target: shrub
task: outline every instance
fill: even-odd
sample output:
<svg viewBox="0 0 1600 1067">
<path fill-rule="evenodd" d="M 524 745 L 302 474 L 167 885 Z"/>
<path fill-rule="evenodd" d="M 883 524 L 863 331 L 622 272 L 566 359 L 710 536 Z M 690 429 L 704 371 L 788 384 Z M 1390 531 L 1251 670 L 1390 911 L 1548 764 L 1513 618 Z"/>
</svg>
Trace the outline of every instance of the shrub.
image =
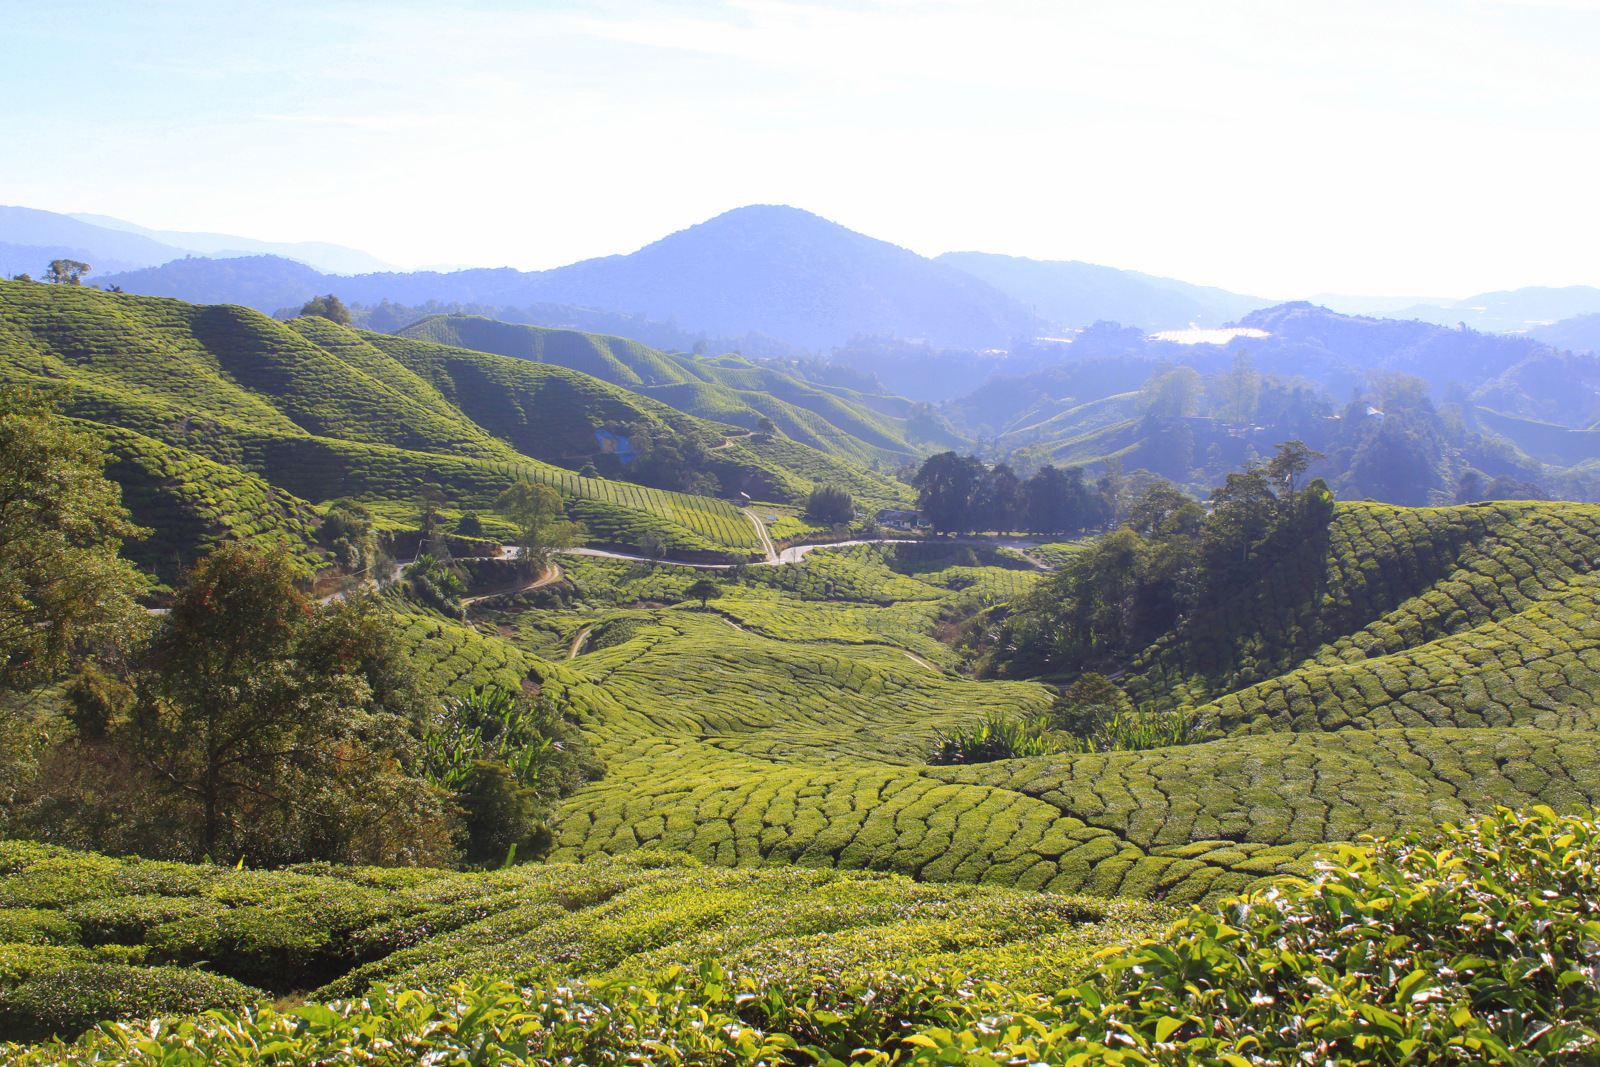
<svg viewBox="0 0 1600 1067">
<path fill-rule="evenodd" d="M 59 969 L 0 991 L 0 1034 L 13 1041 L 37 1041 L 53 1037 L 70 1039 L 103 1021 L 161 1015 L 186 1015 L 213 1008 L 240 1008 L 257 1000 L 259 992 L 223 976 L 195 970 L 88 963 Z"/>
<path fill-rule="evenodd" d="M 932 1028 L 913 1038 L 915 1064 L 978 1063 L 1111 1058 L 1113 1062 L 1269 1064 L 1493 1064 L 1588 1065 L 1600 1058 L 1600 944 L 1600 827 L 1591 816 L 1562 817 L 1541 806 L 1521 815 L 1506 809 L 1430 838 L 1415 834 L 1368 848 L 1339 847 L 1339 860 L 1313 882 L 1283 885 L 1208 913 L 1197 910 L 1161 939 L 1105 964 L 1092 982 L 1008 1011 L 979 1003 L 966 1009 L 970 1023 Z"/>
<path fill-rule="evenodd" d="M 1099 676 L 1090 674 L 1076 683 L 1051 707 L 1051 723 L 1070 733 L 1071 739 L 1062 741 L 1063 750 L 1090 753 L 1137 751 L 1189 743 L 1194 731 L 1194 718 L 1191 712 L 1158 709 L 1153 702 L 1146 702 L 1135 709 L 1121 691 Z"/>
<path fill-rule="evenodd" d="M 938 765 L 981 763 L 1022 757 L 1047 755 L 1063 751 L 1064 741 L 1048 734 L 1039 719 L 1024 720 L 998 712 L 990 712 L 980 723 L 970 729 L 960 728 L 938 735 L 936 749 L 927 762 Z"/>
</svg>

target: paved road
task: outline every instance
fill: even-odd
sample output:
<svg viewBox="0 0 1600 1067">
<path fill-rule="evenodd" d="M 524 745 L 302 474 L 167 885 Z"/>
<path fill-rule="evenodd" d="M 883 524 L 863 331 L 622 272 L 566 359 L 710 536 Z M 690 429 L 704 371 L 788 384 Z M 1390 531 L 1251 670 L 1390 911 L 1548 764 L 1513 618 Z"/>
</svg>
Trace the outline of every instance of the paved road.
<svg viewBox="0 0 1600 1067">
<path fill-rule="evenodd" d="M 774 553 L 764 560 L 750 562 L 745 566 L 776 566 L 799 562 L 808 554 L 817 550 L 869 544 L 925 544 L 964 545 L 1012 548 L 1025 554 L 1025 550 L 1047 542 L 1035 539 L 1009 538 L 934 540 L 903 538 L 877 538 L 791 546 Z M 582 547 L 564 550 L 565 555 L 585 555 L 663 564 L 704 570 L 726 570 L 736 565 L 699 563 Z M 508 546 L 506 558 L 514 558 L 517 550 Z M 1029 557 L 1042 570 L 1049 570 L 1047 566 Z"/>
</svg>

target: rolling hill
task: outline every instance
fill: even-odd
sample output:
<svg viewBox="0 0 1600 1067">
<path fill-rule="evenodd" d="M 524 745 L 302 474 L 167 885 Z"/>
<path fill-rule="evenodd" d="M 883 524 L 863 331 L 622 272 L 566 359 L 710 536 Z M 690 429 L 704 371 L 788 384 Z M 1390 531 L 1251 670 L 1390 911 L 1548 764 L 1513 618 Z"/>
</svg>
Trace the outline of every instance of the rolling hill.
<svg viewBox="0 0 1600 1067">
<path fill-rule="evenodd" d="M 26 272 L 38 277 L 52 258 L 74 258 L 91 263 L 95 277 L 151 267 L 202 254 L 220 259 L 251 254 L 282 256 L 320 270 L 339 273 L 393 269 L 366 253 L 325 242 L 267 242 L 232 235 L 154 230 L 107 216 L 80 213 L 65 214 L 20 207 L 0 207 L 0 270 L 9 273 Z"/>
<path fill-rule="evenodd" d="M 426 318 L 397 331 L 400 336 L 569 367 L 700 417 L 753 430 L 762 418 L 770 418 L 789 438 L 822 451 L 863 463 L 902 463 L 939 451 L 962 447 L 966 440 L 930 410 L 898 397 L 873 395 L 811 383 L 731 355 L 704 357 L 662 353 L 623 339 L 500 322 L 482 317 L 451 315 Z"/>
<path fill-rule="evenodd" d="M 1531 286 L 1513 290 L 1481 293 L 1441 305 L 1421 304 L 1390 312 L 1396 318 L 1413 318 L 1446 326 L 1462 323 L 1476 330 L 1509 333 L 1535 333 L 1559 321 L 1582 315 L 1600 312 L 1600 290 L 1591 286 L 1575 285 L 1566 287 Z"/>
<path fill-rule="evenodd" d="M 347 329 L 318 318 L 283 324 L 250 310 L 31 283 L 0 282 L 0 381 L 71 391 L 66 413 L 106 431 L 120 460 L 113 467 L 140 519 L 159 531 L 149 548 L 167 576 L 219 537 L 265 535 L 275 529 L 309 547 L 314 520 L 309 506 L 348 495 L 407 509 L 425 483 L 445 485 L 455 508 L 484 508 L 503 487 L 520 478 L 548 482 L 566 494 L 598 541 L 630 546 L 648 532 L 679 552 L 745 555 L 758 547 L 749 519 L 725 501 L 582 477 L 559 465 L 579 466 L 601 450 L 595 430 L 616 423 L 648 428 L 658 442 L 694 441 L 706 449 L 713 474 L 781 501 L 807 492 L 818 479 L 846 482 L 865 500 L 901 501 L 905 492 L 898 484 L 800 444 L 759 441 L 567 368 Z"/>
<path fill-rule="evenodd" d="M 1284 875 L 1307 876 L 1363 835 L 1423 832 L 1506 808 L 1588 810 L 1600 801 L 1600 504 L 1529 502 L 1419 508 L 1330 500 L 1321 520 L 1277 541 L 1114 672 L 1134 697 L 1193 717 L 1186 744 L 945 764 L 931 762 L 953 732 L 1049 709 L 1059 690 L 1020 668 L 978 677 L 968 644 L 1061 592 L 1058 580 L 1012 549 L 940 540 L 838 546 L 789 564 L 730 571 L 705 605 L 688 590 L 704 571 L 637 560 L 567 555 L 559 582 L 481 599 L 464 621 L 396 604 L 399 638 L 430 694 L 463 696 L 489 684 L 546 696 L 593 744 L 609 769 L 555 807 L 546 862 L 484 873 L 333 865 L 260 870 L 99 856 L 30 841 L 0 846 L 0 1024 L 6 1037 L 72 1034 L 110 1016 L 241 1008 L 275 998 L 298 1019 L 292 1041 L 331 1026 L 339 1014 L 297 998 L 369 997 L 368 1007 L 449 1031 L 425 994 L 382 991 L 529 975 L 561 992 L 519 995 L 560 1015 L 579 979 L 649 982 L 631 1016 L 585 999 L 572 1032 L 637 1027 L 692 986 L 734 991 L 747 1012 L 795 982 L 806 1025 L 839 1036 L 834 986 L 850 990 L 849 1010 L 935 985 L 959 999 L 998 976 L 1058 997 L 1103 949 L 1132 945 L 1189 904 L 1209 907 Z M 70 414 L 107 434 L 131 502 L 146 515 L 177 507 L 162 529 L 197 552 L 216 534 L 313 544 L 316 504 L 347 492 L 399 507 L 426 481 L 473 507 L 517 476 L 557 485 L 587 522 L 651 523 L 686 550 L 748 555 L 729 504 L 578 477 L 553 463 L 608 420 L 636 422 L 776 478 L 831 463 L 870 484 L 872 473 L 789 439 L 740 433 L 666 406 L 639 391 L 691 370 L 688 362 L 612 339 L 436 320 L 452 330 L 490 329 L 541 360 L 346 328 L 311 317 L 283 324 L 245 308 L 0 282 L 0 382 L 71 387 Z M 1056 411 L 1035 395 L 1031 419 L 1113 435 L 1126 426 L 1120 393 Z M 557 354 L 636 383 L 628 390 L 548 358 Z M 704 1036 L 707 1017 L 688 1008 L 680 1029 Z M 749 1021 L 728 1015 L 714 1030 L 749 1036 Z M 521 1014 L 506 1040 L 543 1031 Z M 1092 545 L 1049 552 L 1069 566 Z M 1281 931 L 1262 958 L 1282 961 Z"/>
<path fill-rule="evenodd" d="M 1600 312 L 1589 312 L 1560 320 L 1546 325 L 1536 325 L 1527 331 L 1529 335 L 1556 348 L 1569 351 L 1593 353 L 1600 350 Z"/>
</svg>

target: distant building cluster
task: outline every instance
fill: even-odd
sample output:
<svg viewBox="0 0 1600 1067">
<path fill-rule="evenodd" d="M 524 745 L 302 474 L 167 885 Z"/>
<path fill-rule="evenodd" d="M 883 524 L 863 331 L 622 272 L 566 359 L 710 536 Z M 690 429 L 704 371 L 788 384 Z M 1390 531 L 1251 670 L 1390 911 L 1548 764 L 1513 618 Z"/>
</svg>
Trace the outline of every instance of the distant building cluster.
<svg viewBox="0 0 1600 1067">
<path fill-rule="evenodd" d="M 920 516 L 919 512 L 912 510 L 882 509 L 876 513 L 875 520 L 878 525 L 908 531 L 927 527 L 928 523 Z"/>
</svg>

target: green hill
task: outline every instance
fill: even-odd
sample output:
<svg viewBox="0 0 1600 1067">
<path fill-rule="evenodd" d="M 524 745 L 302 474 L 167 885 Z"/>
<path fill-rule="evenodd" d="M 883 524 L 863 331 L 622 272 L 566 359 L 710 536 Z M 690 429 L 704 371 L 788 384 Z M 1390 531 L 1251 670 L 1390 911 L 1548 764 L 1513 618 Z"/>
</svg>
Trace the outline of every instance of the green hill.
<svg viewBox="0 0 1600 1067">
<path fill-rule="evenodd" d="M 714 603 L 717 613 L 623 606 L 678 600 L 691 572 L 596 563 L 577 575 L 571 626 L 557 626 L 549 611 L 507 606 L 485 620 L 554 661 L 542 679 L 571 699 L 612 767 L 608 777 L 571 798 L 561 812 L 556 859 L 576 859 L 651 847 L 686 850 L 708 863 L 740 866 L 769 862 L 893 871 L 932 881 L 966 881 L 1181 902 L 1215 898 L 1273 873 L 1303 870 L 1319 846 L 1456 819 L 1500 805 L 1568 808 L 1600 800 L 1600 766 L 1593 758 L 1590 720 L 1572 713 L 1450 720 L 1373 717 L 1370 730 L 1333 732 L 1292 719 L 1276 733 L 1259 724 L 1206 743 L 1142 752 L 1039 757 L 966 767 L 926 766 L 939 734 L 995 711 L 1018 715 L 1047 706 L 1054 690 L 1032 682 L 975 682 L 950 673 L 958 657 L 930 636 L 942 618 L 1015 599 L 1043 577 L 998 554 L 962 560 L 959 547 L 818 551 L 799 566 L 757 571 Z M 1342 508 L 1331 540 L 1312 555 L 1336 567 L 1351 536 L 1373 545 L 1380 515 L 1413 535 L 1352 569 L 1344 614 L 1329 609 L 1326 628 L 1289 639 L 1272 663 L 1343 653 L 1371 624 L 1452 572 L 1437 560 L 1451 553 L 1507 558 L 1494 544 L 1473 548 L 1494 527 L 1555 562 L 1586 544 L 1573 523 L 1597 511 L 1581 505 L 1486 506 L 1418 512 L 1358 505 Z M 1258 588 L 1218 611 L 1241 627 L 1237 639 L 1199 657 L 1186 677 L 1224 679 L 1217 649 L 1243 646 L 1266 656 L 1262 621 L 1275 618 Z M 577 659 L 559 661 L 585 627 L 591 635 Z M 1493 689 L 1495 663 L 1480 659 L 1472 670 Z M 1272 567 L 1265 588 L 1286 584 L 1292 569 Z M 1548 531 L 1570 526 L 1570 545 Z M 1431 578 L 1418 556 L 1443 569 Z"/>
<path fill-rule="evenodd" d="M 1109 569 L 1092 602 L 1165 620 L 1090 662 L 1148 707 L 1193 719 L 1187 743 L 1128 751 L 1076 751 L 948 766 L 929 762 L 955 731 L 1046 712 L 1060 691 L 1029 674 L 1062 663 L 1023 645 L 1069 639 L 1065 629 L 1021 625 L 1061 604 L 1102 552 L 1185 548 L 1133 534 L 1039 550 L 1058 575 L 1007 549 L 937 540 L 818 549 L 796 564 L 723 570 L 704 606 L 687 592 L 706 570 L 568 554 L 559 582 L 475 601 L 466 620 L 447 620 L 394 598 L 402 642 L 433 698 L 494 686 L 549 695 L 605 761 L 607 774 L 555 803 L 545 861 L 491 874 L 318 866 L 266 872 L 120 860 L 13 842 L 0 849 L 0 1036 L 73 1031 L 107 1015 L 238 1006 L 265 995 L 376 995 L 374 984 L 439 987 L 456 978 L 527 973 L 539 981 L 632 978 L 666 965 L 720 962 L 750 981 L 865 982 L 871 968 L 975 967 L 1056 988 L 1096 950 L 1142 936 L 1169 906 L 1210 905 L 1283 875 L 1306 876 L 1363 836 L 1425 832 L 1504 808 L 1572 811 L 1600 804 L 1600 504 L 1502 502 L 1432 508 L 1333 502 L 1318 486 L 1236 550 L 1228 500 L 1187 545 L 1195 567 L 1162 572 L 1194 593 L 1170 617 L 1154 612 L 1141 587 Z M 556 485 L 599 540 L 624 544 L 655 535 L 677 550 L 748 556 L 756 539 L 748 515 L 724 501 L 581 477 L 566 469 L 605 423 L 635 423 L 793 497 L 818 480 L 839 480 L 864 500 L 905 498 L 899 484 L 788 437 L 736 432 L 566 366 L 301 320 L 284 326 L 247 310 L 0 282 L 0 382 L 71 386 L 70 415 L 104 433 L 135 516 L 158 530 L 135 558 L 158 571 L 230 536 L 288 543 L 314 563 L 317 503 L 358 494 L 399 515 L 422 483 L 439 483 L 459 507 L 480 507 L 518 477 Z M 1040 415 L 1081 440 L 1112 444 L 1128 423 L 1093 405 Z M 485 589 L 497 588 L 487 561 L 472 572 Z"/>
<path fill-rule="evenodd" d="M 634 546 L 648 532 L 674 552 L 747 555 L 760 547 L 750 520 L 725 501 L 620 482 L 580 478 L 558 464 L 579 466 L 600 449 L 594 431 L 614 422 L 647 427 L 658 442 L 694 441 L 707 451 L 713 474 L 781 501 L 805 494 L 818 476 L 851 485 L 866 504 L 904 502 L 904 486 L 798 444 L 743 444 L 735 432 L 565 368 L 349 330 L 318 318 L 281 324 L 251 310 L 17 282 L 0 282 L 0 382 L 71 390 L 66 412 L 124 443 L 112 472 L 156 536 L 135 557 L 164 571 L 222 537 L 268 535 L 287 521 L 295 539 L 309 545 L 317 520 L 307 506 L 346 496 L 407 507 L 425 483 L 444 485 L 455 507 L 481 509 L 518 477 L 557 486 L 600 542 Z"/>
<path fill-rule="evenodd" d="M 771 418 L 789 438 L 823 452 L 862 463 L 903 463 L 935 452 L 964 447 L 967 442 L 943 419 L 903 398 L 875 396 L 809 382 L 756 365 L 736 355 L 704 357 L 662 353 L 627 339 L 503 322 L 477 316 L 437 314 L 398 330 L 401 336 L 573 368 L 700 417 L 753 430 L 762 417 Z"/>
<path fill-rule="evenodd" d="M 1291 691 L 1301 729 L 1330 716 L 1330 727 L 1361 724 L 1371 707 L 1389 704 L 1388 692 L 1430 712 L 1423 720 L 1394 708 L 1368 725 L 1512 725 L 1573 704 L 1572 681 L 1595 690 L 1587 675 L 1600 634 L 1590 622 L 1591 572 L 1599 561 L 1600 505 L 1496 502 L 1438 509 L 1408 509 L 1362 503 L 1340 504 L 1325 534 L 1268 559 L 1259 579 L 1198 613 L 1128 663 L 1127 689 L 1142 697 L 1199 705 L 1239 692 L 1239 700 L 1254 701 L 1250 687 L 1265 686 L 1278 710 Z M 1351 722 L 1333 716 L 1325 689 L 1335 684 Z M 1440 701 L 1464 715 L 1469 702 L 1492 717 L 1454 718 Z M 1500 667 L 1515 674 L 1519 696 L 1504 697 L 1509 676 Z M 1482 685 L 1503 695 L 1485 704 Z M 1310 705 L 1302 699 L 1308 685 L 1318 693 Z M 1323 710 L 1305 719 L 1312 705 Z"/>
</svg>

